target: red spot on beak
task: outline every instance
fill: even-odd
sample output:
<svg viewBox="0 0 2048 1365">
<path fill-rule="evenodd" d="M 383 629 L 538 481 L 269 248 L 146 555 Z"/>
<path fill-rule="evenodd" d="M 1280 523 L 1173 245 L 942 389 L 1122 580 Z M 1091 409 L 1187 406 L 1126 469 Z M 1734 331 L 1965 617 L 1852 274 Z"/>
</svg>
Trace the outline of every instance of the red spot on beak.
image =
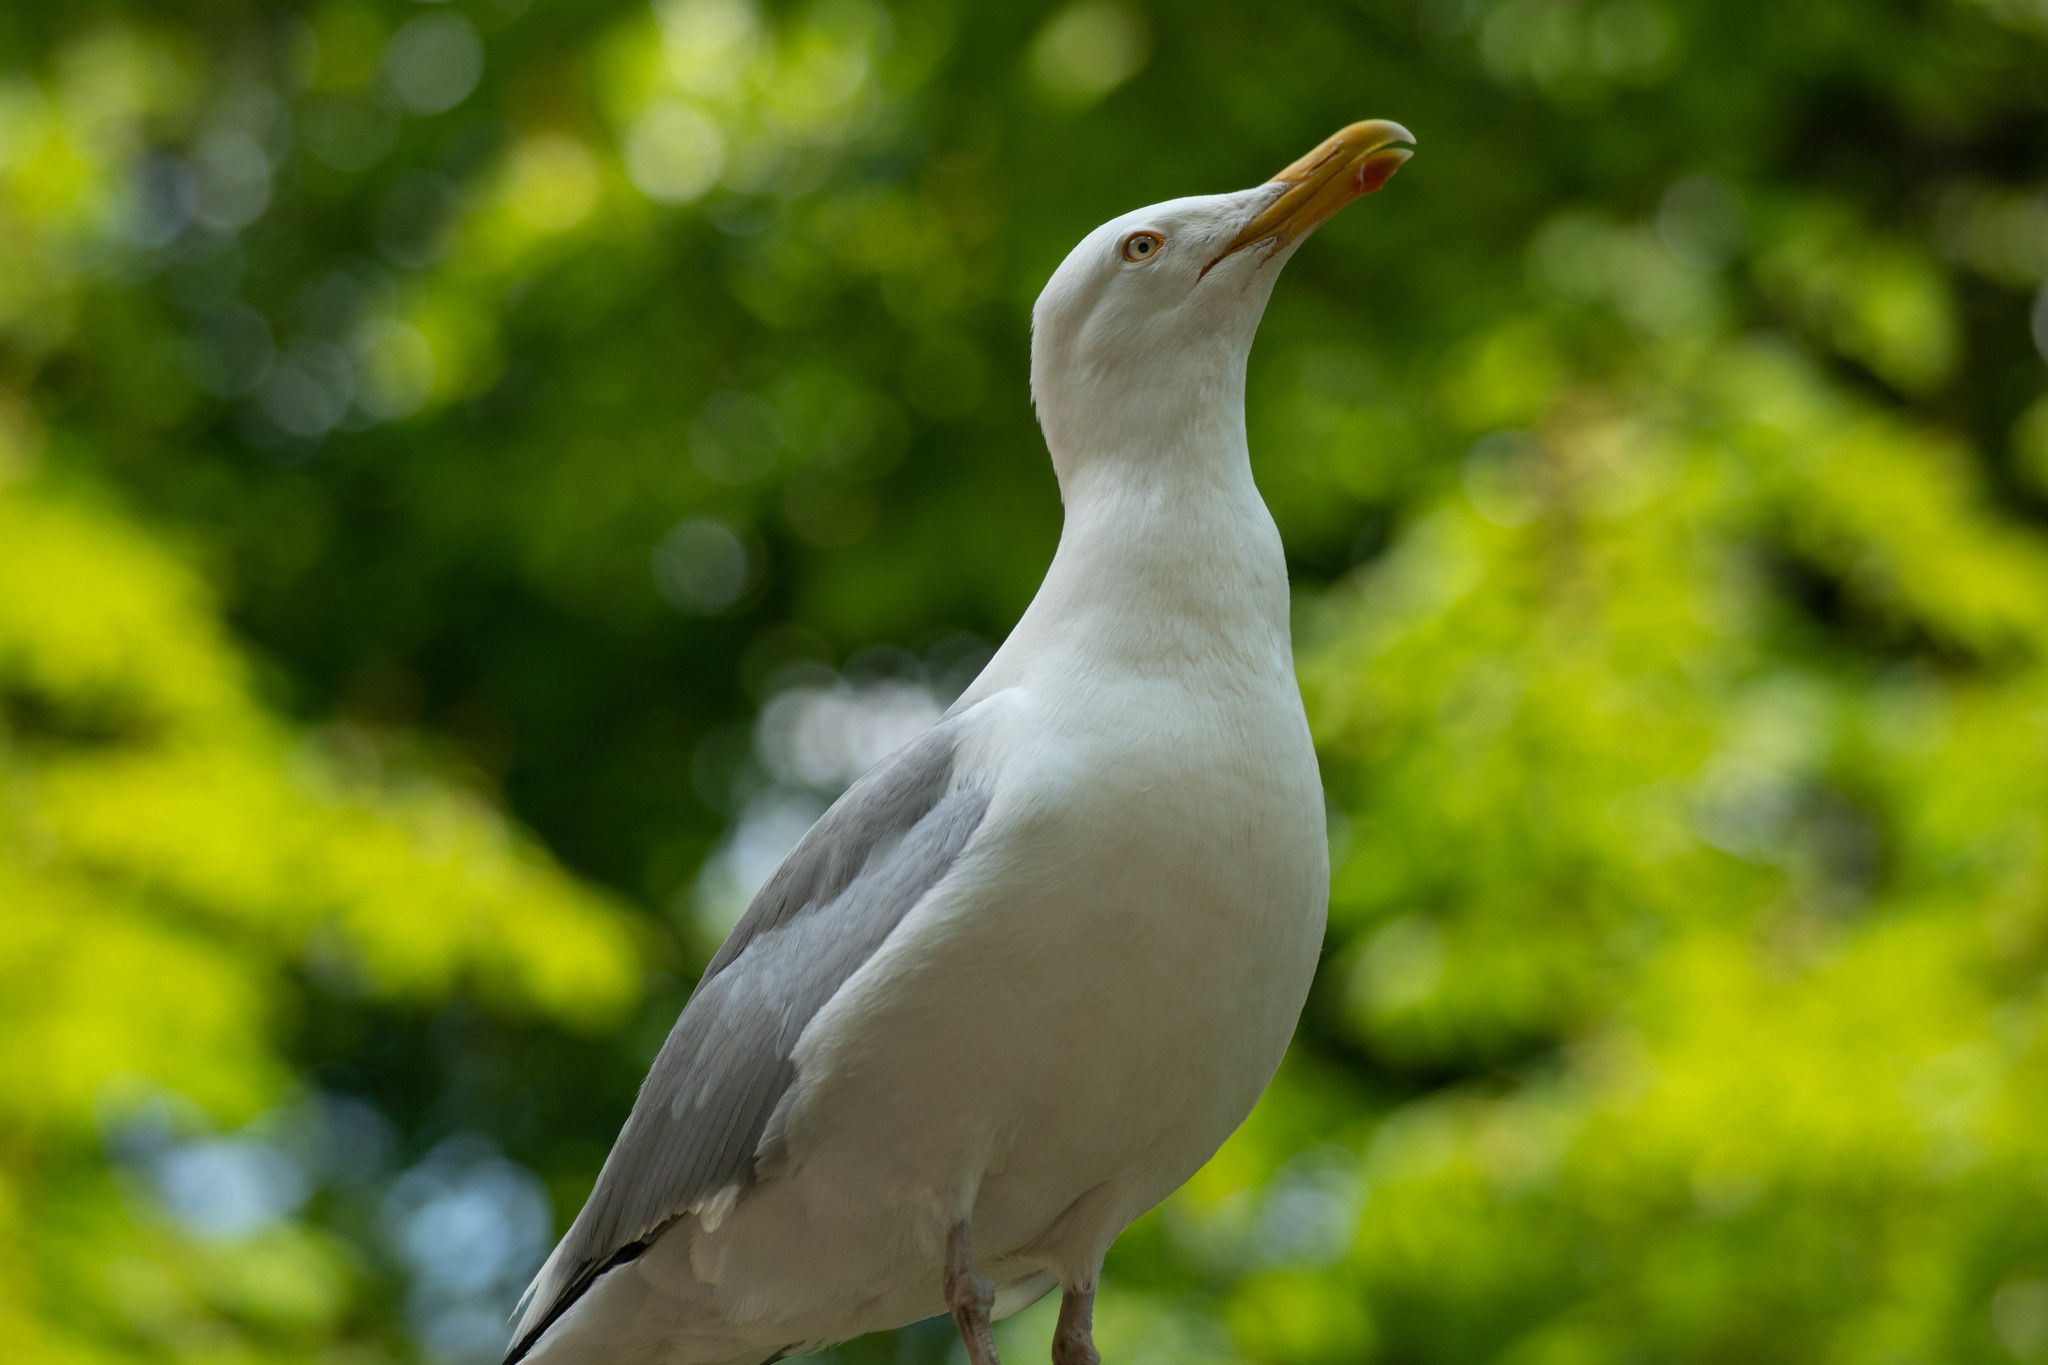
<svg viewBox="0 0 2048 1365">
<path fill-rule="evenodd" d="M 1372 193 L 1383 187 L 1399 167 L 1402 159 L 1374 157 L 1360 162 L 1353 172 L 1354 187 L 1360 195 Z"/>
</svg>

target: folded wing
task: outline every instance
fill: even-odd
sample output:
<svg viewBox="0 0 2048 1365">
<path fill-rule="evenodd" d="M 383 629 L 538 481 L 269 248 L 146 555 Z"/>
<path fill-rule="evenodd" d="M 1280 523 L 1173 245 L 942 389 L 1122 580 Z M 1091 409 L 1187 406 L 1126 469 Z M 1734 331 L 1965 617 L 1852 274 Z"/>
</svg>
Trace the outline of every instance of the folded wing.
<svg viewBox="0 0 2048 1365">
<path fill-rule="evenodd" d="M 987 789 L 953 784 L 959 718 L 950 717 L 866 773 L 817 822 L 768 880 L 708 967 L 654 1063 L 589 1200 L 532 1285 L 507 1365 L 522 1360 L 546 1331 L 602 1274 L 637 1257 L 676 1219 L 729 1202 L 753 1179 L 757 1150 L 770 1115 L 796 1076 L 791 1054 L 806 1025 L 954 862 L 987 811 Z"/>
</svg>

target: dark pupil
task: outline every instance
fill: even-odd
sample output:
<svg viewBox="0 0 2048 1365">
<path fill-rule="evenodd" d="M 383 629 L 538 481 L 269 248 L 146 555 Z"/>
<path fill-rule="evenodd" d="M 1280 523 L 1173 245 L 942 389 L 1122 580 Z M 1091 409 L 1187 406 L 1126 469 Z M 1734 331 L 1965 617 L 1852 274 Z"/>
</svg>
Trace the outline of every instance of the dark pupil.
<svg viewBox="0 0 2048 1365">
<path fill-rule="evenodd" d="M 1141 255 L 1148 254 L 1151 249 L 1151 244 L 1148 238 L 1138 238 L 1133 245 L 1135 254 Z"/>
</svg>

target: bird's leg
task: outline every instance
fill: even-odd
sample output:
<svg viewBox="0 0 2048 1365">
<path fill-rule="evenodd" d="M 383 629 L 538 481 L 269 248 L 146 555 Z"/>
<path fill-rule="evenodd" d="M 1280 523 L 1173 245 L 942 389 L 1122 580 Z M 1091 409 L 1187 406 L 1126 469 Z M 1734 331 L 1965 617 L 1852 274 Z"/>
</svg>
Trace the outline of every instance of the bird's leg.
<svg viewBox="0 0 2048 1365">
<path fill-rule="evenodd" d="M 1085 1288 L 1069 1288 L 1063 1290 L 1060 1312 L 1051 1348 L 1052 1365 L 1099 1365 L 1100 1358 L 1092 1342 L 1092 1313 L 1095 1291 L 1092 1286 Z"/>
<path fill-rule="evenodd" d="M 970 1365 L 1000 1365 L 992 1333 L 990 1315 L 994 1299 L 992 1286 L 973 1266 L 967 1226 L 964 1220 L 950 1231 L 947 1242 L 943 1289 L 947 1304 L 966 1349 Z"/>
</svg>

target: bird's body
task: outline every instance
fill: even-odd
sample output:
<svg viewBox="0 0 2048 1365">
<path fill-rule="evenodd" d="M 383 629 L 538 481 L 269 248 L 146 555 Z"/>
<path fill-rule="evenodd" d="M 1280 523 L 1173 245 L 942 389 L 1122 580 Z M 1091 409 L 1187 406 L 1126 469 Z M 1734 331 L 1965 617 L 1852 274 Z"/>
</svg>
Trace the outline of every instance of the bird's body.
<svg viewBox="0 0 2048 1365">
<path fill-rule="evenodd" d="M 988 812 L 952 867 L 813 1020 L 798 1043 L 784 1153 L 713 1230 L 686 1220 L 589 1298 L 593 1333 L 626 1358 L 684 1362 L 760 1362 L 791 1346 L 820 1345 L 944 1312 L 938 1268 L 948 1229 L 968 1215 L 979 1267 L 999 1288 L 997 1315 L 1037 1299 L 1064 1269 L 1090 1272 L 1118 1231 L 1192 1174 L 1246 1114 L 1285 1050 L 1320 947 L 1327 877 L 1321 786 L 1287 651 L 1287 602 L 1278 536 L 1248 488 L 1213 492 L 1236 506 L 1154 507 L 1146 525 L 1070 525 L 1048 583 L 1086 609 L 1031 614 L 959 707 L 954 781 L 988 791 Z M 1174 608 L 1116 600 L 1130 584 L 1103 561 L 1129 557 L 1150 534 L 1172 541 L 1186 567 L 1159 586 Z M 1249 594 L 1213 548 L 1217 519 L 1232 517 L 1263 571 Z"/>
<path fill-rule="evenodd" d="M 799 845 L 713 963 L 655 1068 L 585 1211 L 542 1273 L 514 1354 L 547 1365 L 750 1365 L 961 1307 L 952 1256 L 991 1281 L 998 1318 L 1058 1285 L 1090 1292 L 1116 1234 L 1192 1174 L 1243 1119 L 1279 1064 L 1307 991 L 1321 941 L 1328 880 L 1323 793 L 1291 661 L 1287 576 L 1279 536 L 1252 481 L 1243 426 L 1243 359 L 1276 266 L 1212 286 L 1216 336 L 1172 386 L 1088 418 L 1123 358 L 1092 355 L 1085 329 L 1103 302 L 1067 307 L 1057 295 L 1113 288 L 1082 245 L 1047 290 L 1034 331 L 1034 387 L 1068 507 L 1059 550 L 1036 599 L 990 665 L 933 730 L 865 776 Z M 1269 188 L 1145 211 L 1187 235 L 1235 233 Z"/>
</svg>

